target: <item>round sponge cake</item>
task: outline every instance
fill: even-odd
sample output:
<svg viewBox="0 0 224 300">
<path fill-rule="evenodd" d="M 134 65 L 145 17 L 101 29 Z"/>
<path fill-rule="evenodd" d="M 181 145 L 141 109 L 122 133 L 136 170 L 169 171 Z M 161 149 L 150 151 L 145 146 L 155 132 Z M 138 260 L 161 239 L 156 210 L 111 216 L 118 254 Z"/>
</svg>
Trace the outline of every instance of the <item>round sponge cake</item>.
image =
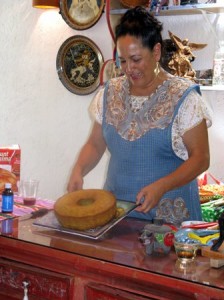
<svg viewBox="0 0 224 300">
<path fill-rule="evenodd" d="M 104 190 L 96 189 L 88 189 L 84 190 L 79 190 L 65 195 L 60 198 L 55 202 L 54 209 L 55 214 L 59 222 L 63 227 L 78 230 L 86 230 L 98 227 L 104 225 L 114 218 L 116 214 L 116 199 L 114 195 L 110 192 Z"/>
</svg>

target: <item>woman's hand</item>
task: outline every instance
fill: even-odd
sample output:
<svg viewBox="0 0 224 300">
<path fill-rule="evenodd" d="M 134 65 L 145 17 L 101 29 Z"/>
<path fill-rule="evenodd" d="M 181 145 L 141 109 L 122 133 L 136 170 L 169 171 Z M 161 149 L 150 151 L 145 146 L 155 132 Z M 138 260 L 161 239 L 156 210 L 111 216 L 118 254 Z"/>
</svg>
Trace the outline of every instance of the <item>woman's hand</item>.
<svg viewBox="0 0 224 300">
<path fill-rule="evenodd" d="M 93 127 L 89 137 L 87 141 L 82 148 L 79 155 L 72 172 L 67 186 L 67 191 L 70 192 L 81 189 L 83 189 L 84 176 L 88 174 L 97 164 L 101 158 L 104 153 L 106 148 L 106 144 L 104 140 L 102 130 L 102 126 L 96 122 L 93 125 Z"/>
<path fill-rule="evenodd" d="M 74 169 L 71 175 L 67 186 L 67 190 L 68 192 L 72 192 L 78 190 L 83 189 L 83 182 L 84 182 L 83 178 L 80 173 L 75 170 Z"/>
<path fill-rule="evenodd" d="M 136 208 L 136 211 L 146 213 L 152 209 L 153 208 L 157 206 L 161 198 L 165 192 L 164 190 L 163 192 L 163 186 L 160 181 L 161 180 L 159 180 L 155 182 L 147 186 L 146 186 L 138 193 L 136 201 L 136 204 L 142 204 Z"/>
</svg>

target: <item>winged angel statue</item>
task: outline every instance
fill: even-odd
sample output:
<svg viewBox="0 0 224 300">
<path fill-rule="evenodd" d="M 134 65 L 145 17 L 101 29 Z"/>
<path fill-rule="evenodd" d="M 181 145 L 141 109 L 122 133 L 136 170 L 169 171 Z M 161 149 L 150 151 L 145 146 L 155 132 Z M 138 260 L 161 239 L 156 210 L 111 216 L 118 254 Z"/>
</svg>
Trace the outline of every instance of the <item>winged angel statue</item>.
<svg viewBox="0 0 224 300">
<path fill-rule="evenodd" d="M 193 53 L 192 51 L 203 49 L 208 44 L 198 44 L 189 42 L 187 38 L 182 40 L 171 32 L 169 30 L 169 34 L 170 40 L 165 40 L 165 52 L 164 54 L 167 58 L 167 62 L 165 58 L 161 63 L 166 65 L 164 66 L 170 73 L 174 75 L 191 79 L 193 82 L 196 78 L 195 77 L 196 73 L 194 69 L 192 68 L 191 63 L 196 57 Z"/>
</svg>

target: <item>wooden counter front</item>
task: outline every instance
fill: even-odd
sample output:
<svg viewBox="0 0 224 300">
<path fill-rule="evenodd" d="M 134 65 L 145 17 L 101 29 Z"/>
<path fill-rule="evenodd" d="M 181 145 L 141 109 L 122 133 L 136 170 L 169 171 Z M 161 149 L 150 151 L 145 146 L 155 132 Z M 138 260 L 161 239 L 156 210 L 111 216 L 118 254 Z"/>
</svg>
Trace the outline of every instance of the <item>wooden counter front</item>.
<svg viewBox="0 0 224 300">
<path fill-rule="evenodd" d="M 101 240 L 92 240 L 51 230 L 47 230 L 32 226 L 33 220 L 14 219 L 14 232 L 9 235 L 0 235 L 0 299 L 23 299 L 24 293 L 24 282 L 28 284 L 28 299 L 46 299 L 55 300 L 59 299 L 78 300 L 135 300 L 152 299 L 187 300 L 192 299 L 207 300 L 224 299 L 224 268 L 216 269 L 210 268 L 209 259 L 201 256 L 197 256 L 196 269 L 192 272 L 180 271 L 175 268 L 176 256 L 173 250 L 169 255 L 163 257 L 146 255 L 144 247 L 138 239 L 139 235 L 145 224 L 143 221 L 130 218 L 126 218 L 118 224 Z"/>
</svg>

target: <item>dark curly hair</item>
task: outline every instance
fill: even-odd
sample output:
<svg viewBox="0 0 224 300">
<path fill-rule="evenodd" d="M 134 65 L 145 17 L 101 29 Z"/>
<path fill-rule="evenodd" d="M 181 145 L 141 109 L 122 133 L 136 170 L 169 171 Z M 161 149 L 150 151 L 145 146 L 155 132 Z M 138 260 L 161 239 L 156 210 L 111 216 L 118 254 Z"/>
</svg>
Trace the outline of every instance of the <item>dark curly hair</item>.
<svg viewBox="0 0 224 300">
<path fill-rule="evenodd" d="M 156 43 L 160 43 L 162 46 L 162 34 L 163 26 L 161 22 L 157 19 L 145 8 L 141 6 L 137 6 L 130 9 L 121 17 L 119 24 L 115 27 L 115 39 L 117 43 L 118 38 L 123 36 L 130 35 L 139 38 L 141 38 L 143 46 L 148 48 L 152 50 Z"/>
</svg>

